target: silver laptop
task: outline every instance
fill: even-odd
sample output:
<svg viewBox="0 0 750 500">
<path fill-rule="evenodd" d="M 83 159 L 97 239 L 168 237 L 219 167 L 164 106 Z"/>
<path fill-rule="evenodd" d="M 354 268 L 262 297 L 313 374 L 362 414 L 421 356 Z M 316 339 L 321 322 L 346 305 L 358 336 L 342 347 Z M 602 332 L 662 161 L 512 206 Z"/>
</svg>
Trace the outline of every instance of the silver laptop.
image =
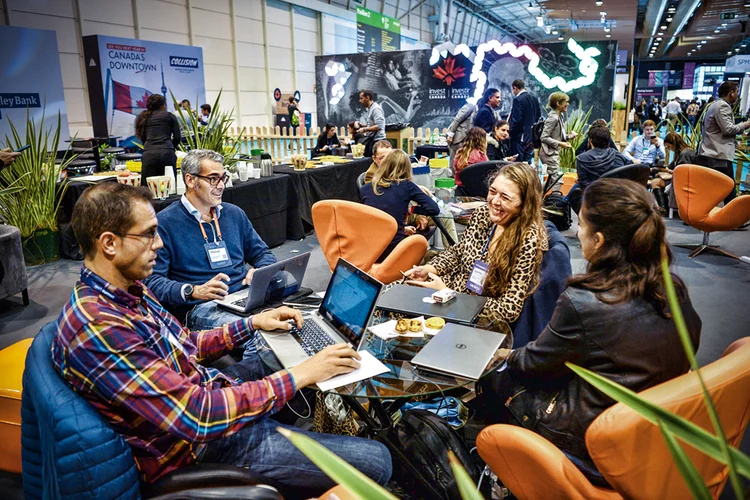
<svg viewBox="0 0 750 500">
<path fill-rule="evenodd" d="M 506 335 L 490 331 L 447 322 L 441 331 L 423 347 L 411 361 L 411 364 L 444 374 L 452 375 L 474 380 L 478 380 L 481 376 L 497 350 L 505 339 Z"/>
<path fill-rule="evenodd" d="M 303 327 L 298 330 L 294 328 L 290 331 L 261 331 L 260 333 L 285 368 L 296 366 L 329 345 L 340 343 L 350 343 L 355 349 L 359 349 L 360 343 L 382 289 L 382 283 L 343 259 L 339 259 L 326 291 L 324 299 L 317 311 L 304 315 Z"/>
<path fill-rule="evenodd" d="M 241 314 L 247 313 L 269 302 L 289 296 L 299 290 L 310 258 L 311 253 L 307 252 L 258 269 L 254 272 L 250 286 L 228 295 L 222 299 L 213 300 L 222 308 Z"/>
</svg>

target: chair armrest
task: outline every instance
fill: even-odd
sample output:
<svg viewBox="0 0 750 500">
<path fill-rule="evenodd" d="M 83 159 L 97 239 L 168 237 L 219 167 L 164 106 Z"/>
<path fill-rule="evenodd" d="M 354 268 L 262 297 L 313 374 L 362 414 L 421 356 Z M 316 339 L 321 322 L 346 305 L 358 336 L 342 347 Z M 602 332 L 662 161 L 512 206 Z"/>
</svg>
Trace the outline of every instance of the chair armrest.
<svg viewBox="0 0 750 500">
<path fill-rule="evenodd" d="M 426 253 L 428 248 L 427 241 L 423 235 L 411 235 L 401 241 L 381 264 L 373 264 L 370 274 L 383 283 L 387 284 L 402 278 L 400 271 L 406 271 L 419 264 Z"/>
<path fill-rule="evenodd" d="M 255 486 L 242 486 L 206 488 L 195 489 L 171 493 L 150 499 L 152 500 L 214 500 L 218 499 L 241 500 L 283 500 L 283 498 L 275 489 L 261 485 Z"/>
<path fill-rule="evenodd" d="M 143 498 L 158 498 L 175 493 L 200 489 L 219 490 L 229 487 L 237 487 L 261 485 L 269 485 L 275 488 L 276 486 L 272 481 L 265 477 L 248 469 L 224 464 L 196 464 L 172 472 L 153 483 L 141 483 L 141 493 Z"/>
</svg>

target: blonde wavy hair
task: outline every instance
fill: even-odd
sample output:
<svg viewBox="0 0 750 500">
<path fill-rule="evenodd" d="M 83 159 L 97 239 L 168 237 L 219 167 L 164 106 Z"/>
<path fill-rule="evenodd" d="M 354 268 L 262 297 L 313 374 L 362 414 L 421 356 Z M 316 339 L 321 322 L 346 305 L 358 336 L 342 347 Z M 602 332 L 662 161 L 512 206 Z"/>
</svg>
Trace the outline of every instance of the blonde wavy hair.
<svg viewBox="0 0 750 500">
<path fill-rule="evenodd" d="M 403 150 L 395 150 L 388 154 L 374 174 L 371 182 L 373 187 L 373 192 L 378 196 L 383 194 L 378 188 L 386 188 L 395 183 L 412 179 L 412 172 L 411 163 L 408 155 Z"/>
</svg>

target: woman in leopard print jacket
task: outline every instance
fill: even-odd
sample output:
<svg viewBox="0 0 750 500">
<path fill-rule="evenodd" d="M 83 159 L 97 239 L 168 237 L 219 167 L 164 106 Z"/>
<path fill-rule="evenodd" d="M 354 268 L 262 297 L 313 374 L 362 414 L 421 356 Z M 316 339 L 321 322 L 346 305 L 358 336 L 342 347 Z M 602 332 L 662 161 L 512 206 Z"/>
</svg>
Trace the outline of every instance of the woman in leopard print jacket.
<svg viewBox="0 0 750 500">
<path fill-rule="evenodd" d="M 541 210 L 542 196 L 540 183 L 535 170 L 523 163 L 514 163 L 500 168 L 491 176 L 487 205 L 476 210 L 460 242 L 438 255 L 427 265 L 414 268 L 406 273 L 412 280 L 410 284 L 436 289 L 449 288 L 462 293 L 480 293 L 489 299 L 480 314 L 479 320 L 514 322 L 520 314 L 525 300 L 538 285 L 542 256 L 549 248 L 547 233 L 543 223 Z M 476 263 L 482 268 L 486 268 L 486 280 L 478 287 L 468 282 Z"/>
</svg>

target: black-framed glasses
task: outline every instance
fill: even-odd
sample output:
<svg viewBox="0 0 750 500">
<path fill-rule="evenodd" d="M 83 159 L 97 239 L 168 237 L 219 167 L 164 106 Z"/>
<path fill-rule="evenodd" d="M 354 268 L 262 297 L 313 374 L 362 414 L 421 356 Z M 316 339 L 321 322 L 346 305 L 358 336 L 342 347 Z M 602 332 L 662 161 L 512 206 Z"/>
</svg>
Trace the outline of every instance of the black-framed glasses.
<svg viewBox="0 0 750 500">
<path fill-rule="evenodd" d="M 210 183 L 211 187 L 216 187 L 221 182 L 226 185 L 229 180 L 230 176 L 228 173 L 224 173 L 223 176 L 218 177 L 216 176 L 204 176 L 196 174 L 190 174 L 188 175 L 206 180 Z"/>
<path fill-rule="evenodd" d="M 158 229 L 159 228 L 155 228 L 151 230 L 144 233 L 137 234 L 133 233 L 115 233 L 121 237 L 126 237 L 130 236 L 131 237 L 143 238 L 149 240 L 152 244 L 154 240 L 159 234 Z"/>
</svg>

